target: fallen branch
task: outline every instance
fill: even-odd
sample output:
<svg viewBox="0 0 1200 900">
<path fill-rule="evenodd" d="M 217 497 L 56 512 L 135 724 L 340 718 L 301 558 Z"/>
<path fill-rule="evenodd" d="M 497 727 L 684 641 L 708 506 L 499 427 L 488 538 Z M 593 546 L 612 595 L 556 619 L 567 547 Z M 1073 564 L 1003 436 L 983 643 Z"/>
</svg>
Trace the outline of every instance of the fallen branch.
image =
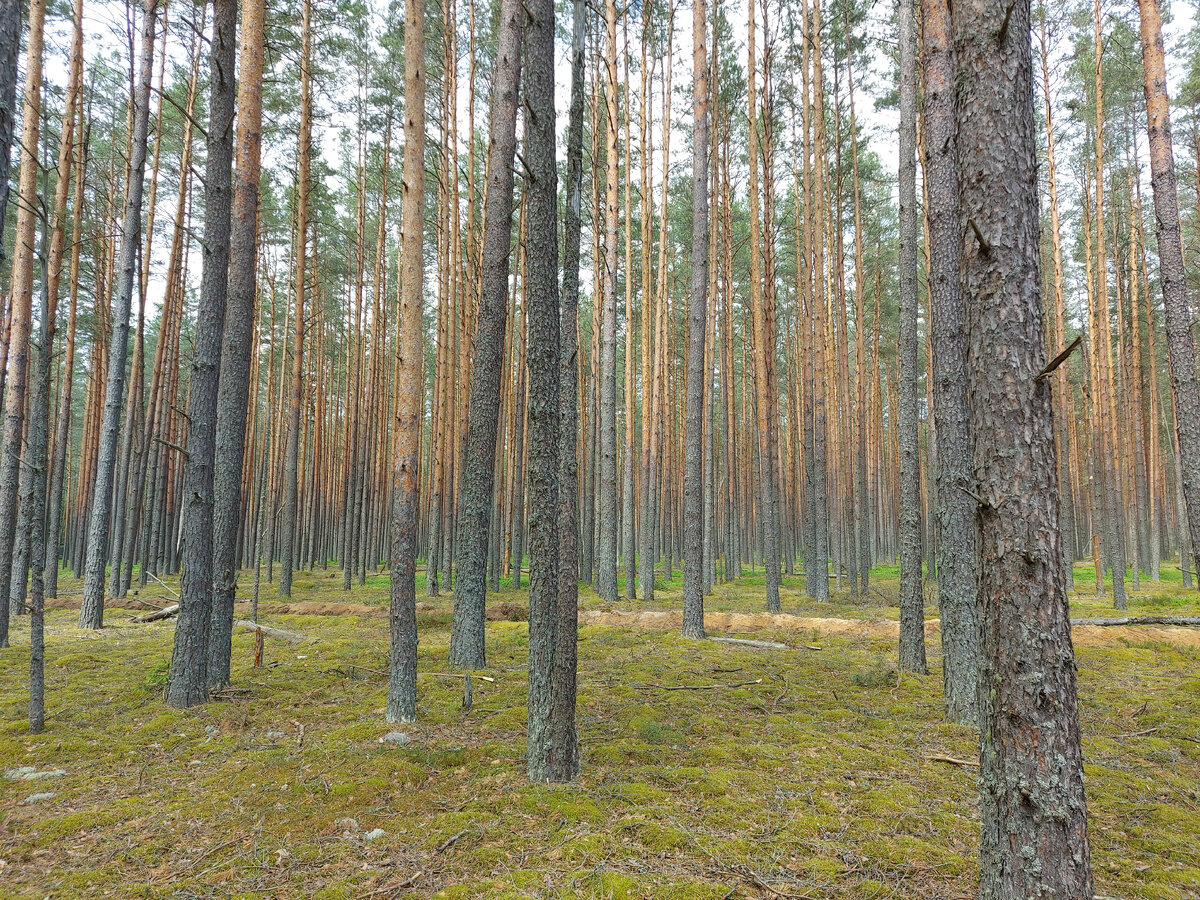
<svg viewBox="0 0 1200 900">
<path fill-rule="evenodd" d="M 711 637 L 711 641 L 733 644 L 750 647 L 758 649 L 778 649 L 783 650 L 792 649 L 789 645 L 779 642 L 747 639 L 724 637 Z"/>
<path fill-rule="evenodd" d="M 147 570 L 146 575 L 161 586 L 177 600 L 181 599 L 180 594 L 175 591 L 153 573 Z"/>
<path fill-rule="evenodd" d="M 441 854 L 449 849 L 458 842 L 458 840 L 468 833 L 469 829 L 463 829 L 463 830 L 455 834 L 441 843 L 435 850 L 435 854 Z"/>
<path fill-rule="evenodd" d="M 477 674 L 461 673 L 418 672 L 416 677 L 438 677 L 463 679 L 469 677 L 485 681 L 491 683 L 495 683 L 496 678 Z M 357 670 L 385 678 L 390 677 L 388 672 L 370 668 L 355 664 L 348 664 L 348 668 Z"/>
<path fill-rule="evenodd" d="M 265 636 L 283 640 L 296 645 L 311 639 L 302 634 L 256 623 L 249 620 L 236 620 L 234 624 L 245 631 L 261 633 Z"/>
<path fill-rule="evenodd" d="M 157 609 L 154 611 L 133 617 L 131 622 L 140 624 L 153 622 L 173 617 L 179 613 L 180 605 L 177 603 L 166 607 Z"/>
<path fill-rule="evenodd" d="M 496 679 L 492 677 L 469 673 L 452 673 L 430 672 L 418 672 L 417 676 L 453 678 L 474 678 L 485 681 L 490 683 L 494 683 Z"/>
<path fill-rule="evenodd" d="M 949 756 L 937 755 L 925 756 L 925 758 L 930 761 L 939 762 L 956 766 L 978 768 L 980 763 L 974 761 L 961 759 Z"/>
<path fill-rule="evenodd" d="M 637 687 L 643 690 L 657 689 L 669 691 L 731 689 L 749 685 L 760 684 L 764 681 L 761 677 L 755 680 L 746 681 L 729 684 L 687 685 L 676 685 L 672 686 L 657 684 L 646 684 Z"/>
<path fill-rule="evenodd" d="M 1143 616 L 1108 617 L 1087 619 L 1071 619 L 1072 626 L 1130 626 L 1153 625 L 1200 627 L 1200 616 L 1164 616 L 1147 615 Z"/>
</svg>

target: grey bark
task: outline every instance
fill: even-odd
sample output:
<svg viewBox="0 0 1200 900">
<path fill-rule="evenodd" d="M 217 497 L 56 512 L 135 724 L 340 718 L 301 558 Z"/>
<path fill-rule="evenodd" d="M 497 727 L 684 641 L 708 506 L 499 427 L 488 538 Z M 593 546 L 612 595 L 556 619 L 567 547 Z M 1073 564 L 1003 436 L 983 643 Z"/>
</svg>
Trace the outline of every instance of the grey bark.
<svg viewBox="0 0 1200 900">
<path fill-rule="evenodd" d="M 296 181 L 297 205 L 295 289 L 296 307 L 293 323 L 294 332 L 291 359 L 291 385 L 282 477 L 284 493 L 281 517 L 279 595 L 283 598 L 290 598 L 292 585 L 299 511 L 298 496 L 298 469 L 301 430 L 305 427 L 301 419 L 303 396 L 305 313 L 305 298 L 308 274 L 307 261 L 307 245 L 312 113 L 311 78 L 311 0 L 304 0 L 302 7 L 302 44 L 300 64 L 300 116 L 298 140 L 298 163 Z"/>
<path fill-rule="evenodd" d="M 1139 0 L 1141 19 L 1141 35 L 1155 220 L 1168 346 L 1168 355 L 1179 455 L 1179 468 L 1186 511 L 1190 547 L 1196 567 L 1200 572 L 1200 391 L 1197 386 L 1194 338 L 1192 334 L 1192 317 L 1187 296 L 1180 230 L 1176 179 L 1159 7 L 1157 0 Z"/>
<path fill-rule="evenodd" d="M 79 627 L 97 629 L 103 627 L 104 587 L 113 487 L 122 405 L 125 398 L 125 371 L 128 353 L 132 293 L 136 276 L 136 257 L 140 240 L 149 112 L 158 0 L 146 0 L 141 39 L 140 62 L 131 140 L 130 177 L 122 223 L 117 285 L 113 296 L 112 325 L 105 395 L 96 465 L 96 474 L 86 548 L 85 580 Z"/>
<path fill-rule="evenodd" d="M 529 778 L 535 781 L 550 780 L 549 759 L 552 733 L 551 719 L 558 618 L 558 491 L 560 436 L 559 384 L 560 380 L 557 227 L 557 175 L 555 155 L 554 48 L 555 23 L 554 0 L 528 0 L 526 36 L 527 55 L 524 84 L 525 163 L 527 168 L 526 259 L 529 402 L 528 407 L 529 448 L 528 479 L 530 510 L 528 523 L 530 560 L 527 767 Z M 486 533 L 486 506 L 480 528 Z"/>
<path fill-rule="evenodd" d="M 688 319 L 687 396 L 686 402 L 684 496 L 684 570 L 682 630 L 685 637 L 704 638 L 703 561 L 705 520 L 704 513 L 704 416 L 708 262 L 708 79 L 706 45 L 705 0 L 693 0 L 693 82 L 692 177 L 693 185 L 691 279 Z"/>
<path fill-rule="evenodd" d="M 0 269 L 5 261 L 4 227 L 7 221 L 7 209 L 10 187 L 10 172 L 11 150 L 16 113 L 16 89 L 18 74 L 18 60 L 22 25 L 20 0 L 0 0 Z"/>
<path fill-rule="evenodd" d="M 214 486 L 213 538 L 213 595 L 208 647 L 207 675 L 210 689 L 220 688 L 229 683 L 233 618 L 238 566 L 238 531 L 242 505 L 242 483 L 256 299 L 257 229 L 261 144 L 264 5 L 260 0 L 244 0 L 242 10 L 242 34 L 238 91 L 237 158 L 229 250 L 229 273 L 217 403 Z"/>
<path fill-rule="evenodd" d="M 550 718 L 550 734 L 546 757 L 546 778 L 552 782 L 571 781 L 579 772 L 579 754 L 576 724 L 579 538 L 577 441 L 579 420 L 578 395 L 578 305 L 580 282 L 579 264 L 580 260 L 585 44 L 585 0 L 573 0 L 571 93 L 567 141 L 565 227 L 564 237 L 559 375 L 560 433 L 558 485 L 558 560 L 557 625 Z"/>
<path fill-rule="evenodd" d="M 900 461 L 900 619 L 899 664 L 902 669 L 922 673 L 927 671 L 923 626 L 922 549 L 918 408 L 917 391 L 917 319 L 918 315 L 917 280 L 916 137 L 916 27 L 913 0 L 899 0 L 900 98 L 899 171 L 900 226 L 899 273 L 899 367 L 898 430 Z"/>
<path fill-rule="evenodd" d="M 521 6 L 516 0 L 507 0 L 502 4 L 491 106 L 480 301 L 476 330 L 470 393 L 467 436 L 458 500 L 453 618 L 449 662 L 466 669 L 482 668 L 486 665 L 485 626 L 486 567 L 491 506 L 493 502 L 501 370 L 507 323 L 507 305 L 513 205 L 516 117 L 521 75 Z"/>
<path fill-rule="evenodd" d="M 424 394 L 421 328 L 423 300 L 423 223 L 425 126 L 425 71 L 424 48 L 426 25 L 424 0 L 405 0 L 405 55 L 404 156 L 401 189 L 402 212 L 401 289 L 398 350 L 399 356 L 393 468 L 390 555 L 390 637 L 389 680 L 386 713 L 387 721 L 410 722 L 416 718 L 417 633 L 415 603 L 415 575 L 418 540 L 420 439 Z"/>
<path fill-rule="evenodd" d="M 188 448 L 184 476 L 183 542 L 179 614 L 165 696 L 168 705 L 182 709 L 207 702 L 209 695 L 208 663 L 210 626 L 213 613 L 214 480 L 219 382 L 229 274 L 237 0 L 213 0 L 213 26 L 210 56 L 210 118 L 206 141 L 205 210 L 201 284 L 188 402 Z"/>
<path fill-rule="evenodd" d="M 618 187 L 619 165 L 617 145 L 617 81 L 616 62 L 618 55 L 615 0 L 606 0 L 605 9 L 607 39 L 605 95 L 605 149 L 604 236 L 600 334 L 599 434 L 599 530 L 597 546 L 596 589 L 603 602 L 614 602 L 618 599 L 617 576 L 617 528 L 616 343 L 616 296 L 618 253 Z"/>
<path fill-rule="evenodd" d="M 937 436 L 935 512 L 938 524 L 937 584 L 943 655 L 944 704 L 949 721 L 974 723 L 978 688 L 978 556 L 974 501 L 970 493 L 971 467 L 966 383 L 963 377 L 966 356 L 965 311 L 959 285 L 958 179 L 955 159 L 954 62 L 950 40 L 950 6 L 948 0 L 923 0 L 923 71 L 927 210 L 930 250 L 929 288 L 931 307 L 934 413 Z"/>
<path fill-rule="evenodd" d="M 1046 363 L 1044 320 L 1039 273 L 1039 212 L 1029 0 L 1018 0 L 1009 8 L 982 0 L 957 0 L 952 8 L 960 188 L 961 288 L 967 311 L 967 373 L 974 480 L 979 499 L 981 630 L 981 867 L 979 892 L 981 899 L 1092 898 L 1076 685 L 1061 541 L 1051 385 L 1034 379 Z"/>
</svg>

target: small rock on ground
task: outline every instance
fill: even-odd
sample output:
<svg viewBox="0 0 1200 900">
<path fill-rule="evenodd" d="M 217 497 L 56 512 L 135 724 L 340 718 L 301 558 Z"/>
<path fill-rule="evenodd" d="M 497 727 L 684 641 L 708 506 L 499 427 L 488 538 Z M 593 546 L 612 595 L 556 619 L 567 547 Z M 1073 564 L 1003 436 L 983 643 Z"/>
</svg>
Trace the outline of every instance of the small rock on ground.
<svg viewBox="0 0 1200 900">
<path fill-rule="evenodd" d="M 31 805 L 52 799 L 56 796 L 55 792 L 34 793 L 22 801 L 22 805 Z"/>
<path fill-rule="evenodd" d="M 30 781 L 60 777 L 67 774 L 65 770 L 59 769 L 54 769 L 42 771 L 38 771 L 37 767 L 31 766 L 25 766 L 14 768 L 6 769 L 4 773 L 5 778 L 11 780 Z"/>
<path fill-rule="evenodd" d="M 378 740 L 381 743 L 393 744 L 403 746 L 410 744 L 412 739 L 406 732 L 389 732 Z"/>
</svg>

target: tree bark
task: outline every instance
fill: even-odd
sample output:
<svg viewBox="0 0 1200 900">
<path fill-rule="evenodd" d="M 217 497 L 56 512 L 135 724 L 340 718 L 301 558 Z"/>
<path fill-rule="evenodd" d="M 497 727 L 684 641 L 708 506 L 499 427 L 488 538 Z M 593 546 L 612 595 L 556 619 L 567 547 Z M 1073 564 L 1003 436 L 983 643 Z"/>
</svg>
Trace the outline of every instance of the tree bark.
<svg viewBox="0 0 1200 900">
<path fill-rule="evenodd" d="M 688 314 L 688 337 L 684 504 L 684 533 L 685 547 L 682 631 L 686 637 L 704 638 L 703 545 L 706 522 L 704 514 L 704 414 L 708 264 L 708 80 L 706 43 L 705 0 L 693 0 L 693 32 L 692 231 L 690 300 Z"/>
<path fill-rule="evenodd" d="M 237 104 L 236 163 L 229 255 L 229 276 L 217 403 L 213 530 L 213 602 L 209 635 L 207 672 L 210 690 L 222 687 L 229 683 L 234 604 L 238 569 L 237 538 L 243 503 L 242 482 L 246 441 L 247 410 L 254 339 L 257 283 L 257 247 L 262 115 L 262 77 L 264 61 L 264 3 L 259 0 L 244 0 L 242 7 L 242 30 Z"/>
<path fill-rule="evenodd" d="M 300 116 L 298 142 L 298 164 L 296 182 L 297 205 L 294 286 L 295 296 L 294 331 L 291 361 L 292 377 L 283 468 L 284 496 L 281 519 L 282 532 L 281 539 L 279 596 L 290 599 L 292 585 L 298 516 L 298 477 L 302 405 L 304 392 L 304 374 L 305 306 L 308 274 L 307 247 L 312 131 L 311 44 L 311 0 L 304 0 L 302 7 L 302 24 L 300 74 Z"/>
<path fill-rule="evenodd" d="M 605 62 L 605 170 L 603 276 L 600 325 L 600 407 L 599 530 L 596 590 L 602 600 L 610 603 L 618 600 L 617 577 L 617 518 L 616 401 L 616 306 L 618 231 L 618 183 L 619 169 L 618 146 L 617 10 L 615 0 L 605 0 L 605 19 L 607 39 Z"/>
<path fill-rule="evenodd" d="M 557 174 L 555 155 L 554 48 L 555 24 L 554 0 L 531 0 L 526 5 L 528 20 L 525 32 L 527 55 L 524 85 L 525 161 L 527 168 L 526 262 L 529 401 L 528 406 L 529 450 L 528 476 L 530 509 L 528 528 L 530 560 L 527 769 L 531 781 L 550 781 L 553 693 L 558 620 L 558 492 L 560 437 L 560 326 L 558 289 Z"/>
<path fill-rule="evenodd" d="M 14 547 L 18 539 L 19 495 L 22 484 L 23 439 L 25 428 L 34 278 L 35 236 L 39 205 L 37 194 L 39 169 L 38 156 L 41 116 L 42 58 L 45 0 L 31 0 L 29 16 L 30 22 L 22 119 L 21 154 L 8 338 L 8 352 L 4 389 L 4 420 L 0 466 L 0 589 L 7 594 L 14 575 L 25 585 L 25 564 L 14 565 Z M 11 607 L 7 596 L 0 596 L 0 647 L 7 647 Z M 0 152 L 7 156 L 9 146 L 5 142 Z M 28 562 L 28 554 L 23 554 L 24 564 Z"/>
<path fill-rule="evenodd" d="M 899 664 L 902 669 L 922 673 L 927 671 L 923 624 L 922 549 L 918 403 L 917 398 L 917 322 L 918 318 L 916 172 L 916 28 L 913 0 L 899 0 L 900 96 L 900 124 L 899 195 L 900 199 L 899 302 L 899 374 L 898 433 L 900 449 L 900 621 Z"/>
<path fill-rule="evenodd" d="M 10 187 L 10 168 L 12 140 L 16 117 L 16 90 L 22 23 L 20 0 L 0 0 L 0 269 L 5 261 L 5 249 L 4 232 L 7 221 L 7 210 Z"/>
<path fill-rule="evenodd" d="M 514 183 L 513 166 L 516 142 L 516 116 L 520 90 L 521 60 L 521 15 L 519 3 L 509 0 L 502 5 L 490 117 L 490 141 L 488 150 L 480 304 L 475 336 L 466 442 L 458 500 L 453 619 L 449 662 L 469 670 L 486 666 L 485 627 L 486 565 L 494 488 L 501 371 L 507 326 L 507 308 Z"/>
<path fill-rule="evenodd" d="M 125 370 L 127 358 L 132 294 L 136 272 L 136 259 L 140 238 L 151 84 L 158 0 L 146 0 L 142 31 L 141 59 L 135 101 L 128 186 L 122 223 L 118 277 L 113 299 L 112 324 L 108 356 L 108 368 L 96 466 L 96 475 L 86 549 L 85 580 L 79 627 L 97 629 L 103 627 L 104 587 L 113 487 L 122 404 L 125 398 Z"/>
<path fill-rule="evenodd" d="M 1200 572 L 1200 393 L 1197 386 L 1194 340 L 1192 334 L 1192 316 L 1187 297 L 1180 228 L 1177 191 L 1160 13 L 1158 0 L 1139 0 L 1142 53 L 1156 231 L 1167 335 L 1169 365 L 1179 452 L 1178 466 L 1181 478 L 1190 544 L 1196 570 Z"/>
<path fill-rule="evenodd" d="M 979 664 L 977 600 L 978 556 L 974 501 L 969 491 L 972 482 L 966 383 L 963 377 L 966 356 L 965 311 L 959 285 L 958 179 L 955 160 L 954 61 L 950 39 L 950 8 L 948 0 L 922 0 L 925 175 L 930 252 L 929 287 L 931 310 L 934 410 L 937 439 L 936 470 L 937 486 L 935 507 L 938 525 L 937 583 L 943 655 L 944 706 L 949 721 L 972 723 L 976 720 Z"/>
<path fill-rule="evenodd" d="M 393 464 L 390 557 L 390 639 L 389 680 L 386 713 L 389 722 L 410 722 L 416 719 L 417 632 L 415 602 L 415 574 L 418 539 L 418 494 L 424 390 L 422 324 L 423 300 L 423 220 L 425 125 L 425 0 L 405 0 L 405 48 L 404 158 L 401 191 L 402 208 L 401 293 L 399 304 L 398 375 Z"/>
<path fill-rule="evenodd" d="M 580 276 L 581 211 L 585 46 L 585 0 L 572 0 L 571 90 L 567 142 L 566 193 L 560 345 L 560 428 L 557 532 L 558 554 L 557 625 L 550 718 L 550 733 L 546 756 L 546 779 L 553 782 L 570 782 L 580 771 L 576 723 L 578 602 L 578 475 L 577 450 L 579 435 L 578 378 L 578 307 Z"/>
<path fill-rule="evenodd" d="M 967 311 L 967 374 L 974 478 L 979 499 L 981 629 L 981 898 L 1092 898 L 1075 674 L 1062 553 L 1050 383 L 1035 379 L 1046 363 L 1039 271 L 1039 215 L 1029 1 L 1019 0 L 1008 8 L 981 0 L 958 0 L 952 10 L 960 188 L 960 284 Z"/>
<path fill-rule="evenodd" d="M 213 612 L 214 471 L 219 379 L 229 271 L 237 5 L 236 0 L 213 0 L 214 11 L 210 58 L 210 118 L 206 141 L 205 212 L 201 284 L 190 382 L 188 410 L 189 432 L 185 471 L 180 609 L 165 696 L 167 705 L 182 709 L 207 702 L 209 694 L 208 663 L 210 625 Z"/>
</svg>

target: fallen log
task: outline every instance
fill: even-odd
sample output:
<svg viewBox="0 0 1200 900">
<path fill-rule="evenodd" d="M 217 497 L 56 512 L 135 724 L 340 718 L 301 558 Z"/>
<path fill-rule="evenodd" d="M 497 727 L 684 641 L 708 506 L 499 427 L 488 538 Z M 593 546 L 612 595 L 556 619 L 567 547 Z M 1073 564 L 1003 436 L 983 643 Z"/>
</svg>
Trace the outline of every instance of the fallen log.
<svg viewBox="0 0 1200 900">
<path fill-rule="evenodd" d="M 1123 626 L 1156 625 L 1192 627 L 1200 627 L 1200 616 L 1169 616 L 1144 615 L 1140 616 L 1108 617 L 1085 619 L 1075 619 L 1071 621 L 1072 626 Z"/>
<path fill-rule="evenodd" d="M 154 622 L 172 617 L 178 614 L 180 607 L 178 603 L 147 613 L 133 617 L 131 621 L 138 624 Z"/>
</svg>

